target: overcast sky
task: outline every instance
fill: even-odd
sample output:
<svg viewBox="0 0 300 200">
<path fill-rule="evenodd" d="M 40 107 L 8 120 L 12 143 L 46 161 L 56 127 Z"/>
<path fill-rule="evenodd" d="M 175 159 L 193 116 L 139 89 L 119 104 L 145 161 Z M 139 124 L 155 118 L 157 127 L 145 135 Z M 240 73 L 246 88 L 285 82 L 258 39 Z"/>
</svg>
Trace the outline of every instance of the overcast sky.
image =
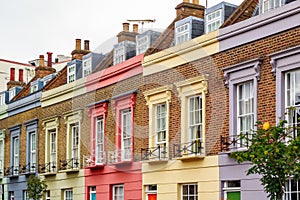
<svg viewBox="0 0 300 200">
<path fill-rule="evenodd" d="M 90 50 L 101 49 L 107 49 L 106 43 L 118 34 L 122 29 L 122 23 L 129 19 L 156 19 L 155 23 L 144 24 L 143 29 L 149 28 L 164 29 L 170 24 L 175 17 L 176 12 L 174 8 L 184 0 L 84 0 L 53 0 L 49 1 L 41 0 L 35 0 L 17 1 L 11 0 L 9 1 L 1 1 L 0 6 L 0 58 L 10 60 L 27 63 L 30 60 L 36 59 L 42 54 L 46 55 L 47 51 L 53 52 L 54 57 L 59 54 L 70 56 L 71 51 L 75 49 L 75 39 L 79 38 L 83 40 L 90 40 Z M 223 0 L 208 0 L 208 7 L 213 6 Z M 243 0 L 227 0 L 227 2 L 239 5 Z M 205 6 L 205 0 L 200 0 L 200 4 Z M 141 23 L 138 28 L 142 28 Z"/>
</svg>

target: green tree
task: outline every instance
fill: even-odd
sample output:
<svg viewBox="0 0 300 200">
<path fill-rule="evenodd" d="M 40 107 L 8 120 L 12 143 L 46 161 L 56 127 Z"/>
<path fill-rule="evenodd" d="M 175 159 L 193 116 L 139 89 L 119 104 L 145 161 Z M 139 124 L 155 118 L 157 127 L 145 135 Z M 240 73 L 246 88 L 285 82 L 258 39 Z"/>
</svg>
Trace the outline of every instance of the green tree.
<svg viewBox="0 0 300 200">
<path fill-rule="evenodd" d="M 257 123 L 257 131 L 253 131 L 250 138 L 243 135 L 241 135 L 242 139 L 249 143 L 250 145 L 247 151 L 233 152 L 231 155 L 232 158 L 236 159 L 238 163 L 249 161 L 253 163 L 247 172 L 247 175 L 252 174 L 257 174 L 262 175 L 261 182 L 264 187 L 265 192 L 267 192 L 271 200 L 282 200 L 285 188 L 285 184 L 289 178 L 298 179 L 300 172 L 300 136 L 296 137 L 298 131 L 296 127 L 287 127 L 287 121 L 283 120 L 278 125 L 270 127 L 269 123 L 261 124 L 263 123 Z"/>
<path fill-rule="evenodd" d="M 47 189 L 47 185 L 44 180 L 40 180 L 39 178 L 34 175 L 30 175 L 27 182 L 27 195 L 29 199 L 38 200 L 42 198 L 43 196 L 43 192 Z"/>
</svg>

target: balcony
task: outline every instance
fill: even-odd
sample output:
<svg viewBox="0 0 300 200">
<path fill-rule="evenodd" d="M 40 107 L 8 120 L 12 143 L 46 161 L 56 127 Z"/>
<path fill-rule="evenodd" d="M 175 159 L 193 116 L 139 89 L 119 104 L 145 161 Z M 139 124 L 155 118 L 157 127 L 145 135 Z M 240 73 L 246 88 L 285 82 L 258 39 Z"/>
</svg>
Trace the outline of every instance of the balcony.
<svg viewBox="0 0 300 200">
<path fill-rule="evenodd" d="M 23 174 L 33 174 L 37 172 L 37 169 L 36 164 L 34 164 L 28 163 L 27 165 L 23 165 L 20 170 L 20 173 Z"/>
<path fill-rule="evenodd" d="M 203 143 L 201 139 L 198 139 L 191 142 L 178 144 L 174 144 L 174 158 L 181 159 L 179 160 L 194 159 L 199 159 L 204 158 L 203 145 Z"/>
<path fill-rule="evenodd" d="M 224 137 L 225 136 L 221 136 L 221 152 L 240 151 L 247 150 L 250 145 L 249 139 L 251 139 L 252 135 L 253 134 L 246 133 L 244 134 L 235 135 Z"/>
<path fill-rule="evenodd" d="M 80 160 L 76 158 L 71 158 L 73 159 L 65 160 L 60 160 L 60 167 L 59 169 L 60 171 L 73 172 L 79 171 L 80 165 Z"/>
<path fill-rule="evenodd" d="M 167 149 L 166 144 L 159 144 L 155 147 L 149 148 L 142 148 L 141 151 L 141 160 L 144 161 L 154 162 L 163 161 L 167 161 L 168 159 L 168 153 Z"/>
<path fill-rule="evenodd" d="M 91 156 L 83 156 L 83 160 L 84 162 L 83 167 L 87 169 L 98 168 L 104 167 L 105 163 L 105 161 L 104 152 L 102 155 L 97 157 L 98 158 Z"/>
<path fill-rule="evenodd" d="M 110 164 L 116 164 L 127 163 L 131 163 L 132 161 L 132 154 L 131 149 L 121 149 L 123 150 L 108 151 L 107 156 L 107 163 Z"/>
<path fill-rule="evenodd" d="M 4 168 L 4 176 L 14 177 L 15 176 L 19 176 L 20 170 L 19 171 L 20 167 L 18 166 L 12 166 Z"/>
<path fill-rule="evenodd" d="M 43 173 L 44 175 L 47 174 L 55 174 L 57 170 L 57 167 L 56 162 L 50 162 L 43 164 L 39 164 L 39 173 Z"/>
</svg>

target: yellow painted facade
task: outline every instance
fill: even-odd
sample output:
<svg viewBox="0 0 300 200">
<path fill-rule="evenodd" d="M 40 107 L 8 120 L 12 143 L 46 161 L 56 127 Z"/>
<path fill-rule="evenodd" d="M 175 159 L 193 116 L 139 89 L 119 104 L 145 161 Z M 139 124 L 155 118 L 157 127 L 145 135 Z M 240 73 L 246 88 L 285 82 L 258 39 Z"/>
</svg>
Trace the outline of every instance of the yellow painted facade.
<svg viewBox="0 0 300 200">
<path fill-rule="evenodd" d="M 160 162 L 155 163 L 147 162 L 143 163 L 143 186 L 144 194 L 143 199 L 147 200 L 145 194 L 145 189 L 147 185 L 157 185 L 157 200 L 164 200 L 168 199 L 181 200 L 181 185 L 183 184 L 194 183 L 198 185 L 198 199 L 207 199 L 211 200 L 215 199 L 219 199 L 220 195 L 219 171 L 218 162 L 218 155 L 214 156 L 208 156 L 201 159 L 201 158 L 190 161 L 191 160 L 171 160 L 164 162 Z"/>
</svg>

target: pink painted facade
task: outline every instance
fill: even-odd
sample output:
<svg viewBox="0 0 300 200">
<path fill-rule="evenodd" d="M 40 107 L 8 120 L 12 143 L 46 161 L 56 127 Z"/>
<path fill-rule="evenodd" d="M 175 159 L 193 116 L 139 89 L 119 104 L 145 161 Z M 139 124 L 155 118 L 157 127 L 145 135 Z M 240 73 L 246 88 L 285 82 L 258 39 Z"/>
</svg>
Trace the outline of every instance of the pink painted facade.
<svg viewBox="0 0 300 200">
<path fill-rule="evenodd" d="M 142 180 L 141 163 L 134 160 L 134 110 L 136 99 L 136 94 L 137 90 L 128 91 L 128 92 L 104 99 L 89 105 L 88 109 L 91 122 L 90 133 L 91 137 L 90 154 L 90 164 L 84 169 L 85 179 L 85 192 L 87 200 L 101 199 L 110 200 L 120 192 L 124 194 L 124 199 L 138 200 L 142 200 Z M 91 75 L 87 77 L 86 88 L 88 93 L 103 88 L 142 73 L 142 69 L 141 62 L 143 58 L 143 54 L 135 57 L 124 62 Z M 107 141 L 106 132 L 107 123 L 113 120 L 107 117 L 108 109 L 112 109 L 115 114 L 114 118 L 115 122 L 115 141 L 111 141 Z M 108 142 L 111 144 L 113 142 L 115 147 L 114 150 L 108 149 Z"/>
</svg>

